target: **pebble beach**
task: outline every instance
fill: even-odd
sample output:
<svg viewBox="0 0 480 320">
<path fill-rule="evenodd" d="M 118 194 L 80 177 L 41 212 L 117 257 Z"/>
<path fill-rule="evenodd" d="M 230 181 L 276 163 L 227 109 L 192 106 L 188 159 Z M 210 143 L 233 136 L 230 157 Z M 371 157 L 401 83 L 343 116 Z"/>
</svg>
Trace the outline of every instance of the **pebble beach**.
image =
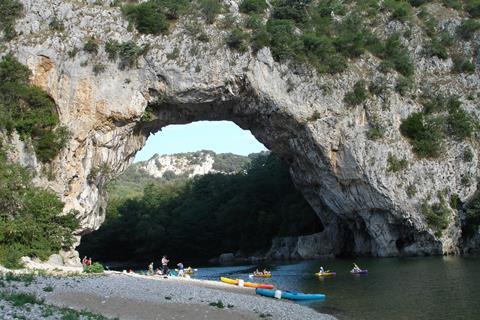
<svg viewBox="0 0 480 320">
<path fill-rule="evenodd" d="M 4 295 L 19 293 L 33 294 L 41 303 L 18 306 L 0 296 L 0 319 L 65 319 L 65 315 L 70 309 L 80 311 L 74 319 L 141 319 L 249 319 L 328 320 L 336 318 L 328 315 L 321 314 L 310 308 L 284 300 L 276 300 L 255 295 L 254 289 L 234 286 L 215 281 L 175 278 L 164 278 L 160 276 L 146 276 L 113 272 L 107 272 L 101 275 L 43 276 L 36 276 L 32 282 L 2 280 L 0 291 Z"/>
</svg>

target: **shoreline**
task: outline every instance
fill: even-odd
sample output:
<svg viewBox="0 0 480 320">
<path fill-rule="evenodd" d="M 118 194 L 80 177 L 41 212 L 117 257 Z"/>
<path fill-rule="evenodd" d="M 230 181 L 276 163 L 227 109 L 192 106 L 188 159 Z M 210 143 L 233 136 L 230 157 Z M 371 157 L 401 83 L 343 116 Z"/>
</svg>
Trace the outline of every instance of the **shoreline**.
<svg viewBox="0 0 480 320">
<path fill-rule="evenodd" d="M 22 282 L 8 282 L 3 279 L 4 287 L 0 287 L 0 292 L 21 292 L 33 294 L 39 299 L 43 299 L 44 303 L 61 308 L 67 307 L 77 310 L 84 310 L 110 318 L 129 319 L 219 319 L 245 320 L 265 318 L 269 319 L 302 320 L 335 320 L 333 316 L 319 313 L 311 308 L 288 301 L 268 298 L 257 296 L 254 289 L 229 285 L 218 281 L 170 277 L 165 279 L 159 276 L 147 276 L 135 274 L 127 274 L 115 271 L 108 271 L 103 274 L 96 275 L 86 274 L 71 276 L 37 276 L 30 284 Z M 32 314 L 26 317 L 30 319 L 60 319 L 57 317 L 38 317 Z M 5 312 L 5 305 L 0 314 Z"/>
</svg>

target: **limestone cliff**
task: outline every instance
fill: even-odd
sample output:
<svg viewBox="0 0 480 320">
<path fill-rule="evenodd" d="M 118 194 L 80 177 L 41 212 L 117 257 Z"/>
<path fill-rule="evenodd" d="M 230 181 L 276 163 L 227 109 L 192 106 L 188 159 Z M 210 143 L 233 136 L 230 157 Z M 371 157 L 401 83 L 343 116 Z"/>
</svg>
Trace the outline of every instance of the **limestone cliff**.
<svg viewBox="0 0 480 320">
<path fill-rule="evenodd" d="M 250 161 L 248 157 L 231 154 L 217 154 L 213 151 L 203 150 L 198 152 L 183 153 L 168 155 L 160 155 L 156 154 L 148 160 L 135 163 L 131 168 L 137 172 L 141 172 L 155 178 L 164 178 L 168 180 L 177 177 L 184 177 L 191 178 L 198 175 L 204 175 L 210 173 L 219 173 L 228 174 L 238 172 Z"/>
<path fill-rule="evenodd" d="M 147 35 L 136 32 L 123 17 L 119 8 L 110 5 L 109 1 L 22 0 L 25 13 L 15 26 L 18 36 L 0 47 L 2 55 L 10 51 L 33 71 L 32 82 L 46 90 L 56 102 L 62 123 L 70 129 L 72 137 L 68 145 L 50 165 L 57 174 L 51 182 L 40 175 L 37 182 L 48 186 L 57 192 L 66 204 L 65 210 L 76 209 L 81 225 L 78 236 L 94 231 L 103 223 L 107 198 L 105 184 L 128 167 L 150 134 L 169 124 L 179 124 L 202 120 L 230 120 L 253 133 L 257 139 L 289 164 L 293 180 L 325 225 L 324 239 L 328 239 L 334 254 L 344 251 L 384 256 L 455 253 L 462 249 L 461 212 L 449 207 L 449 225 L 440 235 L 428 226 L 421 210 L 421 203 L 437 203 L 437 194 L 456 195 L 463 203 L 471 199 L 477 188 L 476 183 L 465 184 L 465 177 L 478 177 L 478 144 L 476 138 L 463 141 L 447 140 L 444 153 L 437 159 L 417 158 L 407 139 L 398 131 L 401 120 L 422 108 L 419 97 L 427 90 L 459 95 L 464 109 L 478 116 L 479 73 L 451 73 L 452 60 L 424 56 L 425 31 L 413 23 L 409 39 L 403 40 L 415 63 L 416 70 L 410 94 L 403 96 L 394 90 L 396 72 L 382 73 L 377 68 L 382 61 L 368 52 L 348 62 L 348 70 L 334 75 L 317 73 L 308 67 L 275 62 L 268 47 L 255 53 L 250 50 L 242 52 L 229 49 L 224 42 L 227 32 L 216 24 L 201 24 L 210 41 L 202 42 L 188 32 L 190 19 L 180 18 L 166 35 Z M 137 64 L 128 68 L 108 59 L 104 47 L 109 39 L 121 42 L 134 41 L 139 48 L 149 44 L 149 50 L 139 57 Z M 378 78 L 384 79 L 385 89 L 382 95 L 374 94 L 364 103 L 349 108 L 343 98 L 361 78 L 373 82 Z M 432 3 L 426 9 L 435 15 L 441 28 L 452 30 L 460 24 L 459 12 Z M 404 24 L 379 16 L 379 35 L 406 31 Z M 24 155 L 23 143 L 17 139 L 18 158 L 41 173 L 41 165 L 33 157 Z M 374 118 L 384 126 L 383 138 L 373 140 L 366 136 Z M 396 172 L 389 170 L 389 154 L 408 161 L 407 167 Z M 91 37 L 99 44 L 97 55 L 81 49 Z M 227 0 L 226 4 L 231 15 L 240 19 L 237 0 Z M 477 33 L 472 42 L 462 42 L 462 49 L 469 53 L 480 40 Z M 58 31 L 49 26 L 54 18 L 62 22 L 62 30 Z M 463 161 L 466 148 L 474 153 L 471 161 Z M 407 192 L 414 185 L 416 192 Z"/>
</svg>

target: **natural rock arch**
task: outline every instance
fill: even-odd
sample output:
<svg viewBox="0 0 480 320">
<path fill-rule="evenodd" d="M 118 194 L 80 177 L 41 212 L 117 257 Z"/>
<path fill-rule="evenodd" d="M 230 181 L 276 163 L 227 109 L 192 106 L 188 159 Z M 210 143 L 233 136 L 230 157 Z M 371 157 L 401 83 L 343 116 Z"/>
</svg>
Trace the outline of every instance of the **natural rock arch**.
<svg viewBox="0 0 480 320">
<path fill-rule="evenodd" d="M 350 68 L 341 74 L 319 76 L 309 68 L 276 63 L 267 47 L 259 51 L 241 53 L 230 50 L 223 44 L 224 32 L 206 25 L 211 42 L 201 43 L 185 34 L 180 20 L 176 28 L 164 36 L 140 35 L 130 31 L 118 8 L 79 5 L 55 0 L 25 1 L 26 16 L 17 23 L 18 38 L 6 44 L 7 48 L 32 69 L 34 83 L 47 91 L 57 103 L 61 120 L 72 132 L 71 142 L 50 165 L 57 173 L 56 180 L 50 181 L 40 175 L 36 183 L 48 186 L 57 192 L 66 204 L 65 210 L 76 209 L 81 223 L 79 236 L 97 229 L 103 221 L 106 202 L 104 183 L 127 168 L 150 134 L 169 124 L 190 122 L 198 120 L 230 120 L 251 131 L 258 139 L 289 164 L 294 182 L 321 218 L 330 239 L 334 241 L 337 253 L 344 251 L 383 256 L 398 255 L 438 254 L 459 251 L 460 227 L 455 224 L 456 212 L 452 210 L 449 227 L 441 237 L 436 237 L 420 212 L 420 204 L 425 201 L 433 202 L 437 193 L 449 186 L 448 195 L 456 194 L 464 202 L 475 193 L 476 185 L 465 186 L 460 182 L 464 175 L 477 175 L 477 154 L 470 163 L 458 161 L 466 148 L 472 148 L 467 142 L 450 143 L 443 157 L 437 160 L 417 159 L 398 129 L 401 119 L 422 107 L 418 101 L 404 97 L 390 90 L 387 96 L 374 96 L 363 105 L 349 107 L 343 103 L 344 96 L 358 80 L 383 77 L 391 88 L 395 81 L 395 74 L 382 75 L 377 69 L 380 60 L 368 54 L 350 64 Z M 81 48 L 88 37 L 93 37 L 103 46 L 109 38 L 121 41 L 135 40 L 139 46 L 150 42 L 151 47 L 147 54 L 140 58 L 137 67 L 122 69 L 101 50 L 94 56 L 81 50 L 72 58 L 66 53 L 74 48 Z M 422 60 L 417 66 L 416 83 L 461 94 L 468 88 L 474 90 L 478 80 L 478 72 L 473 75 L 474 80 L 467 83 L 441 63 Z M 17 147 L 17 159 L 41 173 L 41 166 L 18 139 L 12 139 Z M 385 125 L 385 136 L 377 141 L 369 140 L 366 135 L 373 117 Z M 409 169 L 396 173 L 387 172 L 389 153 L 409 161 Z M 49 20 L 55 14 L 64 20 L 66 33 L 47 32 Z M 412 198 L 407 195 L 406 188 L 410 184 L 417 185 L 417 192 Z M 104 71 L 96 74 L 91 70 L 94 65 L 103 65 Z M 473 102 L 464 99 L 468 109 L 474 108 Z M 157 106 L 145 113 L 148 104 Z M 178 53 L 175 59 L 168 54 L 174 51 Z M 410 48 L 413 55 L 420 54 Z"/>
</svg>

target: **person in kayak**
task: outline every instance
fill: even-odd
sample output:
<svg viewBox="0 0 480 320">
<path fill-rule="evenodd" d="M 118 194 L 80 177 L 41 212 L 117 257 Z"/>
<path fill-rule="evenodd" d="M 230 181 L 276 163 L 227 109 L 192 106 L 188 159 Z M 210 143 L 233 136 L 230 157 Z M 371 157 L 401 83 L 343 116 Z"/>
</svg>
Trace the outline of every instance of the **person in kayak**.
<svg viewBox="0 0 480 320">
<path fill-rule="evenodd" d="M 168 260 L 166 255 L 163 255 L 163 257 L 161 261 L 162 267 L 162 271 L 163 275 L 168 275 L 168 264 L 169 260 Z"/>
<path fill-rule="evenodd" d="M 323 274 L 325 272 L 323 266 L 321 266 L 319 272 L 319 274 Z"/>
<path fill-rule="evenodd" d="M 354 272 L 360 272 L 362 271 L 355 262 L 354 264 L 353 262 L 353 266 L 354 266 L 352 270 Z"/>
</svg>

